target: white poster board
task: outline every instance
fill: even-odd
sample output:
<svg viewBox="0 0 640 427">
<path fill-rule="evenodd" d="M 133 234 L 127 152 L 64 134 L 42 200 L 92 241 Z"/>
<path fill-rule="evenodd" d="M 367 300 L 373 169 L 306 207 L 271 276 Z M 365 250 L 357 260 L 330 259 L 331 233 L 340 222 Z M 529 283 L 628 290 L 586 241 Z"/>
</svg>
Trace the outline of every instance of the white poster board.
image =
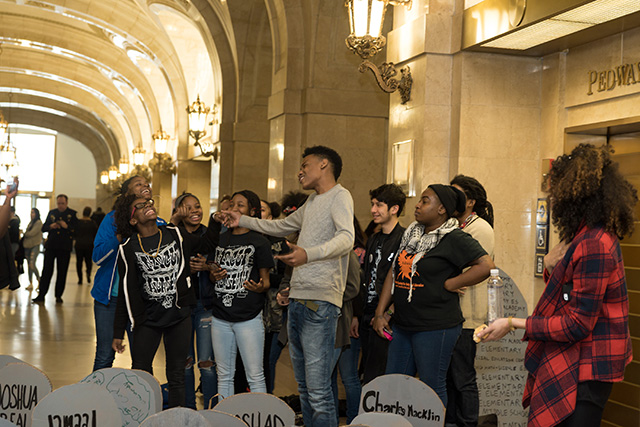
<svg viewBox="0 0 640 427">
<path fill-rule="evenodd" d="M 179 427 L 183 426 L 188 427 L 212 427 L 211 423 L 195 410 L 187 408 L 172 408 L 153 415 L 146 419 L 141 425 L 141 427 Z"/>
<path fill-rule="evenodd" d="M 201 410 L 197 412 L 205 417 L 214 427 L 247 427 L 247 423 L 246 423 L 233 415 L 217 410 L 209 409 L 211 410 Z"/>
<path fill-rule="evenodd" d="M 5 366 L 10 363 L 27 363 L 13 356 L 7 355 L 0 355 L 0 368 L 4 367 Z"/>
<path fill-rule="evenodd" d="M 0 418 L 5 419 L 21 427 L 31 426 L 31 415 L 37 404 L 47 395 L 51 392 L 52 386 L 48 377 L 40 370 L 28 364 L 21 362 L 16 363 L 9 363 L 0 369 Z"/>
<path fill-rule="evenodd" d="M 32 425 L 36 427 L 60 427 L 69 426 L 114 427 L 122 427 L 122 421 L 120 412 L 111 394 L 102 387 L 94 384 L 84 383 L 78 383 L 62 387 L 50 393 L 38 403 L 33 412 Z"/>
<path fill-rule="evenodd" d="M 284 401 L 273 395 L 265 393 L 241 393 L 229 397 L 223 400 L 216 405 L 215 409 L 224 412 L 235 415 L 243 421 L 250 427 L 290 427 L 295 425 L 295 413 Z"/>
<path fill-rule="evenodd" d="M 370 412 L 382 412 L 400 415 L 409 421 L 413 427 L 439 427 L 444 425 L 444 415 L 445 409 L 439 397 L 429 386 L 417 379 L 406 375 L 394 374 L 381 376 L 371 381 L 363 387 L 360 401 L 359 414 Z"/>
<path fill-rule="evenodd" d="M 136 427 L 148 417 L 160 411 L 162 404 L 160 386 L 157 380 L 144 371 L 115 368 L 106 368 L 94 372 L 83 379 L 80 383 L 91 383 L 101 386 L 111 394 L 121 413 L 123 427 Z M 153 389 L 157 387 L 157 394 Z"/>
<path fill-rule="evenodd" d="M 522 398 L 528 373 L 524 365 L 524 355 L 528 343 L 522 341 L 524 330 L 518 330 L 508 334 L 502 340 L 495 342 L 479 343 L 477 347 L 475 363 L 479 393 L 480 415 L 497 414 L 499 426 L 526 426 L 528 411 L 522 408 Z M 522 318 L 528 317 L 527 304 L 517 286 L 506 272 L 499 270 L 504 286 L 504 315 Z"/>
</svg>

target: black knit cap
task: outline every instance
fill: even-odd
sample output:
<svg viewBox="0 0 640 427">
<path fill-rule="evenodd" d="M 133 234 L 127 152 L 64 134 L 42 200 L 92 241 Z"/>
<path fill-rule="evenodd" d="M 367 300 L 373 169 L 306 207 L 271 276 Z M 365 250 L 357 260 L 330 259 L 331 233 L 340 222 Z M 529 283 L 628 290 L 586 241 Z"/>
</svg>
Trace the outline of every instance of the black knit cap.
<svg viewBox="0 0 640 427">
<path fill-rule="evenodd" d="M 445 208 L 448 217 L 452 217 L 456 212 L 459 213 L 464 212 L 466 203 L 466 197 L 464 193 L 455 187 L 450 185 L 436 184 L 432 184 L 427 187 L 430 188 L 434 191 Z"/>
</svg>

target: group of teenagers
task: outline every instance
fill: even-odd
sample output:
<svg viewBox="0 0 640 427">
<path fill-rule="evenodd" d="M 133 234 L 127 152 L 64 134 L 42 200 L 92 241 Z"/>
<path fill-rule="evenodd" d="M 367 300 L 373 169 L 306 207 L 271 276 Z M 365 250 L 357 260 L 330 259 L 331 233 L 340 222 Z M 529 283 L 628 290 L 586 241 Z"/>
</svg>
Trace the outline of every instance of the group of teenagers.
<svg viewBox="0 0 640 427">
<path fill-rule="evenodd" d="M 164 340 L 170 406 L 196 406 L 192 367 L 197 358 L 205 404 L 234 394 L 236 359 L 240 359 L 250 392 L 273 391 L 273 342 L 288 342 L 305 426 L 338 426 L 335 372 L 339 370 L 347 393 L 347 423 L 357 415 L 361 385 L 385 373 L 416 375 L 436 392 L 447 409 L 446 425 L 478 425 L 479 402 L 474 363 L 477 342 L 500 339 L 515 329 L 523 329 L 528 345 L 524 362 L 529 373 L 523 398 L 531 426 L 598 426 L 613 383 L 621 381 L 632 356 L 628 320 L 628 297 L 619 240 L 632 232 L 637 193 L 612 160 L 610 148 L 582 144 L 554 161 L 548 178 L 551 213 L 561 241 L 545 258 L 545 290 L 531 316 L 523 320 L 511 317 L 496 320 L 479 333 L 475 328 L 486 321 L 486 288 L 477 287 L 493 268 L 493 209 L 481 184 L 472 177 L 458 175 L 448 184 L 431 184 L 421 193 L 414 210 L 414 221 L 405 229 L 399 223 L 406 197 L 398 185 L 384 184 L 370 191 L 372 222 L 378 228 L 364 241 L 356 230 L 351 193 L 338 183 L 343 161 L 335 150 L 321 145 L 305 149 L 298 177 L 303 190 L 313 190 L 306 200 L 284 206 L 285 218 L 271 219 L 271 207 L 250 190 L 235 192 L 226 207 L 210 216 L 207 228 L 202 224 L 203 212 L 197 197 L 188 192 L 178 197 L 169 224 L 158 217 L 147 180 L 136 176 L 125 182 L 113 210 L 102 222 L 95 241 L 94 260 L 99 266 L 94 285 L 97 347 L 94 370 L 111 366 L 116 352 L 124 352 L 123 337 L 128 330 L 133 368 L 152 372 L 152 362 L 160 342 Z M 286 307 L 282 328 L 264 328 L 275 307 Z"/>
</svg>

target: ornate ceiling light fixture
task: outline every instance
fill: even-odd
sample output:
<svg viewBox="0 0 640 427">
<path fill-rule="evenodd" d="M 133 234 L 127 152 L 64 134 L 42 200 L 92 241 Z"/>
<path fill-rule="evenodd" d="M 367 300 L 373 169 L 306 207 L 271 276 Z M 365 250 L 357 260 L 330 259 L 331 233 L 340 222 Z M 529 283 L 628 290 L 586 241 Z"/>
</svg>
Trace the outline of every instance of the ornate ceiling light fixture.
<svg viewBox="0 0 640 427">
<path fill-rule="evenodd" d="M 168 143 L 171 137 L 160 126 L 160 129 L 153 134 L 152 138 L 154 142 L 154 157 L 149 162 L 149 166 L 153 172 L 160 172 L 172 174 L 176 174 L 176 166 L 172 159 L 171 155 L 167 153 Z"/>
<path fill-rule="evenodd" d="M 217 161 L 217 152 L 216 141 L 212 141 L 211 139 L 205 141 L 203 138 L 206 134 L 207 117 L 211 109 L 201 102 L 198 94 L 196 102 L 187 107 L 187 111 L 189 115 L 189 134 L 195 141 L 195 145 L 200 148 L 202 155 L 206 157 L 215 156 L 214 161 Z M 217 112 L 217 107 L 214 103 L 212 112 L 215 116 Z"/>
<path fill-rule="evenodd" d="M 397 71 L 393 63 L 384 63 L 379 67 L 368 60 L 377 54 L 386 44 L 386 39 L 382 34 L 385 13 L 388 5 L 405 5 L 411 8 L 411 0 L 346 0 L 346 6 L 348 10 L 351 33 L 345 40 L 347 47 L 364 60 L 359 67 L 359 71 L 363 73 L 368 69 L 372 71 L 380 88 L 385 92 L 390 93 L 399 90 L 403 104 L 409 101 L 412 84 L 412 77 L 409 66 L 404 67 L 400 70 L 402 75 L 400 80 L 396 80 Z"/>
</svg>

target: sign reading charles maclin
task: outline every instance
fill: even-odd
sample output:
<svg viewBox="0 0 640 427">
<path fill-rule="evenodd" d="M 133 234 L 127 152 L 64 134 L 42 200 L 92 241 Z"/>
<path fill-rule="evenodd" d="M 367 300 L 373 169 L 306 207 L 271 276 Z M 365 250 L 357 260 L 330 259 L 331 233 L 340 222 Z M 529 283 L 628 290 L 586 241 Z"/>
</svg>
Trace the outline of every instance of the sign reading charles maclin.
<svg viewBox="0 0 640 427">
<path fill-rule="evenodd" d="M 392 374 L 376 378 L 363 387 L 359 413 L 377 412 L 397 414 L 408 420 L 415 427 L 442 426 L 444 419 L 444 407 L 440 399 L 432 389 L 420 380 L 406 375 Z"/>
</svg>

